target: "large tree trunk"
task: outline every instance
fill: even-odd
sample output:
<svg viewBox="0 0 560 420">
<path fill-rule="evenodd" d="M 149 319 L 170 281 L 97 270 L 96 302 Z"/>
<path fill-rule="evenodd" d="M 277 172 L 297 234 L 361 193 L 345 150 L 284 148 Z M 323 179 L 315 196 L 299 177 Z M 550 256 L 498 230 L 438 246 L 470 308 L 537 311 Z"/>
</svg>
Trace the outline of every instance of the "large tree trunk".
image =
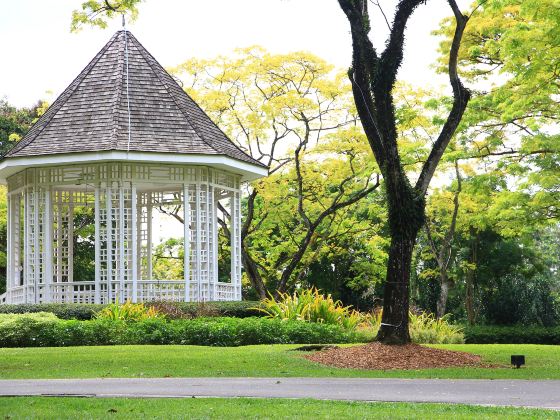
<svg viewBox="0 0 560 420">
<path fill-rule="evenodd" d="M 415 240 L 415 238 L 411 238 L 393 237 L 391 241 L 386 281 L 384 287 L 384 301 L 382 318 L 382 322 L 377 336 L 377 340 L 387 344 L 404 344 L 410 342 L 410 338 L 408 326 L 409 302 L 409 281 L 411 261 Z"/>
<path fill-rule="evenodd" d="M 410 186 L 403 174 L 392 177 L 387 177 L 387 192 L 389 204 L 389 222 L 391 233 L 391 241 L 384 292 L 384 299 L 382 319 L 381 325 L 377 336 L 377 340 L 386 344 L 405 344 L 410 342 L 409 327 L 409 296 L 411 264 L 413 251 L 418 233 L 424 223 L 425 202 L 422 195 Z"/>
</svg>

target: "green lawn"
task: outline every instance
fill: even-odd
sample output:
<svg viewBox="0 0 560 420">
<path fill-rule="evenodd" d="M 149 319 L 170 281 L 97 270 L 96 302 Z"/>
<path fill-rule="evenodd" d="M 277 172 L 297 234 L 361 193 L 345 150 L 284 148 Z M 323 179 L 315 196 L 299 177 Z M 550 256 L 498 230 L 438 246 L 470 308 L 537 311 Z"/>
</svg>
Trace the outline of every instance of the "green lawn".
<svg viewBox="0 0 560 420">
<path fill-rule="evenodd" d="M 141 399 L 109 398 L 105 399 L 87 398 L 12 397 L 0 399 L 0 417 L 8 419 L 30 418 L 53 419 L 99 418 L 157 418 L 166 419 L 173 418 L 208 419 L 284 418 L 307 418 L 334 419 L 347 418 L 428 419 L 486 419 L 539 418 L 560 419 L 560 413 L 551 411 L 519 408 L 484 407 L 461 405 L 436 404 L 381 403 L 305 400 L 267 399 L 220 399 L 216 398 L 160 399 Z"/>
<path fill-rule="evenodd" d="M 480 378 L 531 379 L 560 379 L 560 346 L 530 345 L 440 345 L 435 347 L 472 352 L 483 356 L 484 361 L 505 366 L 498 368 L 459 368 L 404 371 L 368 371 L 332 368 L 316 364 L 301 358 L 301 353 L 290 351 L 296 345 L 269 345 L 236 347 L 165 346 L 145 346 L 68 347 L 62 348 L 0 348 L 0 379 L 33 378 L 139 377 L 297 377 L 398 377 L 421 378 Z M 509 358 L 510 354 L 526 354 L 527 366 L 518 370 L 509 368 Z"/>
</svg>

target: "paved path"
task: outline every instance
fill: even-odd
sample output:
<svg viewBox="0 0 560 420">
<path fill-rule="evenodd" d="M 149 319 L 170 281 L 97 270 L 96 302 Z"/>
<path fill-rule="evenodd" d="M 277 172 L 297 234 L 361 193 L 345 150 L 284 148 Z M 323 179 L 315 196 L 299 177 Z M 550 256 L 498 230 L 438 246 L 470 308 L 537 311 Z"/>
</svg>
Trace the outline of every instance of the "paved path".
<svg viewBox="0 0 560 420">
<path fill-rule="evenodd" d="M 132 378 L 124 379 L 66 379 L 44 380 L 0 380 L 0 396 L 45 395 L 68 396 L 123 397 L 247 397 L 274 398 L 303 398 L 345 400 L 416 402 L 460 403 L 482 405 L 505 405 L 547 408 L 560 410 L 560 381 L 492 380 L 369 379 L 316 378 Z"/>
</svg>

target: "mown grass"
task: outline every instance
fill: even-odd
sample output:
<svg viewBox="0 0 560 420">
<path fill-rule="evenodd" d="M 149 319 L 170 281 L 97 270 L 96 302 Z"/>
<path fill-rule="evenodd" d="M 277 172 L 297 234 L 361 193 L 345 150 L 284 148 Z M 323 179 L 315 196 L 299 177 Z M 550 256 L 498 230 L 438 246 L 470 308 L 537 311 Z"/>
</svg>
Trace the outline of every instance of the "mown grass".
<svg viewBox="0 0 560 420">
<path fill-rule="evenodd" d="M 248 418 L 261 419 L 277 418 L 292 419 L 314 418 L 321 419 L 357 418 L 416 419 L 530 419 L 541 418 L 560 419 L 560 412 L 542 410 L 505 407 L 485 407 L 461 405 L 437 404 L 383 403 L 306 400 L 269 399 L 248 399 L 244 398 L 232 399 L 204 398 L 172 399 L 81 398 L 23 397 L 0 398 L 0 415 L 4 418 L 18 419 L 23 418 L 62 419 L 102 418 L 121 419 L 153 418 L 168 419 L 178 418 L 201 419 L 244 419 Z"/>
<path fill-rule="evenodd" d="M 301 357 L 301 352 L 291 351 L 298 345 L 267 345 L 236 347 L 170 346 L 119 346 L 40 348 L 0 348 L 0 379 L 49 378 L 137 377 L 390 377 L 413 378 L 516 379 L 560 379 L 560 346 L 532 345 L 466 345 L 434 345 L 433 347 L 470 352 L 482 355 L 485 362 L 504 366 L 495 368 L 456 368 L 398 371 L 370 371 L 332 368 L 307 361 Z M 528 365 L 518 370 L 509 368 L 510 354 L 525 354 Z"/>
</svg>

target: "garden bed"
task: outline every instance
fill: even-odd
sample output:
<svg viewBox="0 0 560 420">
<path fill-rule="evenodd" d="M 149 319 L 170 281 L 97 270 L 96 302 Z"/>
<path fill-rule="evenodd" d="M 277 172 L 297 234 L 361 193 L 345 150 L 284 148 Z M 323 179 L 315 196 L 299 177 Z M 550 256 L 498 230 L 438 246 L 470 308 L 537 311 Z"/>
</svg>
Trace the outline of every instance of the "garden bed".
<svg viewBox="0 0 560 420">
<path fill-rule="evenodd" d="M 423 369 L 457 367 L 493 367 L 482 363 L 481 356 L 469 353 L 424 347 L 417 344 L 397 345 L 387 345 L 375 342 L 364 345 L 342 348 L 333 348 L 302 356 L 309 360 L 333 367 L 376 370 L 407 369 Z"/>
</svg>

